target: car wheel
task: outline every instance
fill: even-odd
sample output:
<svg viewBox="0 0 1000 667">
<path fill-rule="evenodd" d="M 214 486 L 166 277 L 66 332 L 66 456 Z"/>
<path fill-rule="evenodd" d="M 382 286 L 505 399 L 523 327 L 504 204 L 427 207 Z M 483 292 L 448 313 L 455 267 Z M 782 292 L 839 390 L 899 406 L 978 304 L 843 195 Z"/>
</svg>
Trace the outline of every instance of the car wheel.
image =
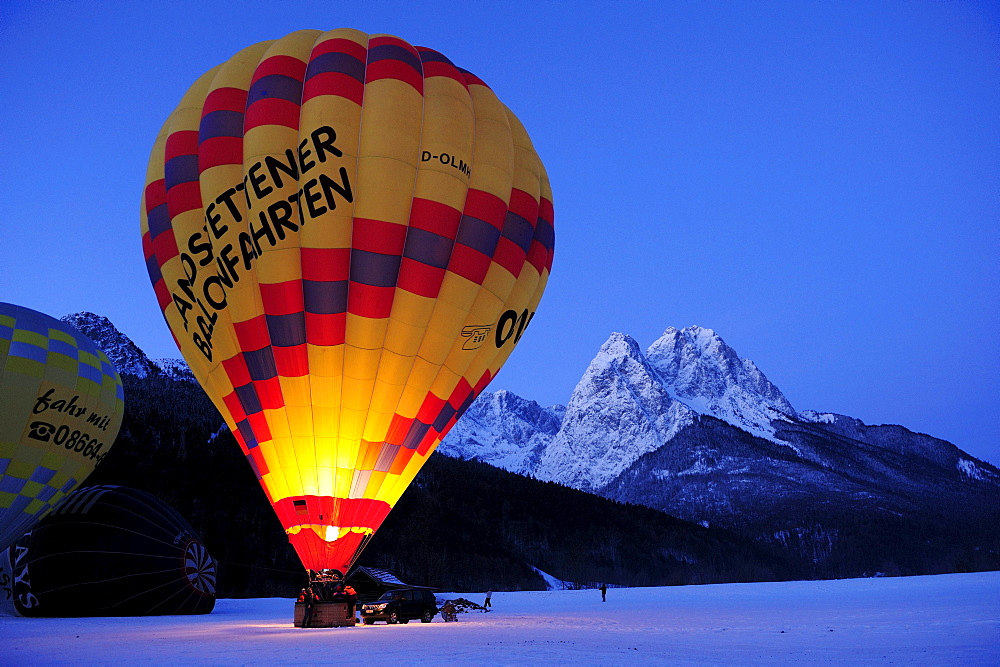
<svg viewBox="0 0 1000 667">
<path fill-rule="evenodd" d="M 387 615 L 386 620 L 387 624 L 395 624 L 399 622 L 398 612 L 394 611 L 390 611 Z"/>
<path fill-rule="evenodd" d="M 422 623 L 430 623 L 432 620 L 434 615 L 430 610 L 426 610 L 422 615 L 420 619 Z"/>
</svg>

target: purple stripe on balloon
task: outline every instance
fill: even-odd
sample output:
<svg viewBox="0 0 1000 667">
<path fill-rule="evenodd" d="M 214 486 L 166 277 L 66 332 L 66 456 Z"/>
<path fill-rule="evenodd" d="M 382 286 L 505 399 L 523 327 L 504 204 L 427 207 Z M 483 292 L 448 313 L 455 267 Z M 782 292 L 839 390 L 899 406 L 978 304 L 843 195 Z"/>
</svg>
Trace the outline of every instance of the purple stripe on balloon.
<svg viewBox="0 0 1000 667">
<path fill-rule="evenodd" d="M 489 257 L 493 256 L 501 234 L 500 230 L 486 222 L 473 216 L 463 215 L 456 239 L 457 242 L 474 249 Z"/>
<path fill-rule="evenodd" d="M 540 218 L 535 229 L 534 239 L 538 241 L 546 250 L 552 250 L 554 246 L 554 228 L 552 224 L 545 220 Z"/>
<path fill-rule="evenodd" d="M 453 246 L 453 241 L 443 236 L 417 228 L 411 227 L 408 231 L 404 251 L 404 256 L 422 263 L 442 269 L 447 268 Z"/>
<path fill-rule="evenodd" d="M 252 449 L 259 444 L 255 437 L 248 420 L 244 419 L 237 423 L 237 429 L 242 437 L 248 449 Z M 254 413 L 261 411 L 260 405 L 255 392 L 250 384 L 243 387 L 236 388 L 238 396 L 246 408 L 248 402 L 244 402 L 239 392 L 242 390 L 247 394 L 252 394 L 252 398 L 248 399 L 251 406 L 256 405 L 257 408 Z"/>
<path fill-rule="evenodd" d="M 151 239 L 156 239 L 160 234 L 169 230 L 172 228 L 168 205 L 165 203 L 156 207 L 149 212 L 147 216 L 148 223 Z M 150 258 L 155 260 L 155 257 Z"/>
<path fill-rule="evenodd" d="M 288 76 L 277 74 L 271 74 L 263 77 L 255 82 L 249 90 L 246 104 L 248 108 L 255 102 L 265 99 L 281 99 L 297 104 L 301 104 L 302 88 L 302 83 L 296 79 Z"/>
<path fill-rule="evenodd" d="M 423 73 L 419 58 L 412 52 L 400 46 L 393 44 L 382 44 L 369 49 L 368 54 L 368 62 L 371 63 L 383 60 L 391 59 L 400 61 L 410 66 L 419 73 Z"/>
<path fill-rule="evenodd" d="M 416 449 L 425 435 L 429 431 L 430 425 L 422 423 L 418 420 L 414 420 L 411 425 L 403 441 L 402 445 L 408 449 Z"/>
<path fill-rule="evenodd" d="M 431 49 L 419 49 L 418 51 L 421 62 L 443 62 L 453 66 L 455 65 L 447 57 L 440 53 Z"/>
<path fill-rule="evenodd" d="M 347 312 L 348 281 L 318 281 L 302 280 L 305 312 L 316 314 L 337 314 Z"/>
<path fill-rule="evenodd" d="M 253 457 L 254 456 L 248 454 L 244 457 L 249 463 L 254 474 L 259 481 L 262 477 L 256 462 Z M 253 447 L 247 444 L 248 449 L 252 449 L 258 445 L 255 441 Z"/>
<path fill-rule="evenodd" d="M 389 472 L 394 461 L 397 453 L 400 449 L 399 445 L 391 444 L 385 441 L 382 445 L 380 453 L 372 469 L 379 472 Z"/>
<path fill-rule="evenodd" d="M 304 312 L 281 315 L 265 315 L 267 326 L 272 346 L 283 347 L 288 347 L 300 345 L 306 343 L 306 334 Z"/>
<path fill-rule="evenodd" d="M 266 347 L 255 351 L 244 351 L 243 354 L 251 379 L 255 381 L 261 381 L 270 379 L 277 376 L 276 366 L 270 347 Z"/>
<path fill-rule="evenodd" d="M 199 143 L 203 142 L 208 139 L 219 137 L 243 137 L 244 113 L 228 110 L 219 110 L 205 115 L 201 120 L 199 128 Z"/>
<path fill-rule="evenodd" d="M 262 407 L 255 389 L 252 384 L 247 384 L 239 387 L 235 387 L 234 390 L 238 397 L 244 412 L 248 415 L 255 414 L 262 412 Z M 252 437 L 252 430 L 247 422 L 246 429 L 240 427 L 240 431 L 249 448 Z M 246 422 L 239 422 L 242 424 Z"/>
<path fill-rule="evenodd" d="M 355 249 L 351 251 L 350 279 L 355 282 L 376 287 L 394 287 L 398 278 L 400 255 L 388 255 Z"/>
<path fill-rule="evenodd" d="M 508 211 L 504 224 L 502 232 L 502 236 L 508 239 L 517 245 L 526 253 L 529 251 L 534 234 L 534 229 L 529 221 L 512 211 Z"/>
<path fill-rule="evenodd" d="M 456 409 L 449 403 L 445 401 L 445 404 L 436 418 L 433 423 L 433 427 L 436 431 L 441 432 L 456 413 Z"/>
<path fill-rule="evenodd" d="M 365 63 L 346 53 L 331 52 L 317 56 L 310 61 L 306 70 L 305 81 L 320 73 L 342 73 L 364 83 Z"/>
<path fill-rule="evenodd" d="M 198 155 L 181 155 L 171 159 L 165 163 L 164 170 L 164 180 L 167 191 L 176 186 L 185 183 L 199 181 L 198 160 Z"/>
</svg>

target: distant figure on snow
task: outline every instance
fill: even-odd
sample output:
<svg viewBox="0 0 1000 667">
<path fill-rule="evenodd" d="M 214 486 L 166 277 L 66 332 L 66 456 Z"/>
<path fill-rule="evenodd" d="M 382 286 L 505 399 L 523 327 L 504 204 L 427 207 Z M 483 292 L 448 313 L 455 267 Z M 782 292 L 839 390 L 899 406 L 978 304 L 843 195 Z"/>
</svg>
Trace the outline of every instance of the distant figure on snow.
<svg viewBox="0 0 1000 667">
<path fill-rule="evenodd" d="M 457 621 L 457 609 L 451 600 L 449 600 L 442 606 L 441 611 L 442 617 L 445 622 Z"/>
<path fill-rule="evenodd" d="M 489 608 L 493 605 L 491 605 L 491 601 L 492 591 L 487 591 L 485 599 L 484 608 Z"/>
<path fill-rule="evenodd" d="M 601 584 L 600 589 L 602 596 L 602 602 L 606 602 L 606 599 L 607 585 L 604 583 Z"/>
</svg>

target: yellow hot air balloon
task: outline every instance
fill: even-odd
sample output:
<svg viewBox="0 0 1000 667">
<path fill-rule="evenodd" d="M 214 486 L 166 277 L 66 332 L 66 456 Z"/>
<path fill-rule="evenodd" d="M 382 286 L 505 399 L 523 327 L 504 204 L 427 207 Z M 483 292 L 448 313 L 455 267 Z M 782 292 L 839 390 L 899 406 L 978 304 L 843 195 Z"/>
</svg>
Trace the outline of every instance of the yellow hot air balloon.
<svg viewBox="0 0 1000 667">
<path fill-rule="evenodd" d="M 143 245 L 150 277 L 164 316 L 192 370 L 233 431 L 306 568 L 346 571 L 430 454 L 466 408 L 498 372 L 535 312 L 551 268 L 554 242 L 552 198 L 546 173 L 523 127 L 486 84 L 432 49 L 413 46 L 396 37 L 340 29 L 327 32 L 304 30 L 246 48 L 196 81 L 166 122 L 152 150 L 141 209 Z"/>
<path fill-rule="evenodd" d="M 124 408 L 122 380 L 107 356 L 93 342 L 70 325 L 33 310 L 0 302 L 0 550 L 9 546 L 64 497 L 79 486 L 111 448 L 120 428 Z"/>
</svg>

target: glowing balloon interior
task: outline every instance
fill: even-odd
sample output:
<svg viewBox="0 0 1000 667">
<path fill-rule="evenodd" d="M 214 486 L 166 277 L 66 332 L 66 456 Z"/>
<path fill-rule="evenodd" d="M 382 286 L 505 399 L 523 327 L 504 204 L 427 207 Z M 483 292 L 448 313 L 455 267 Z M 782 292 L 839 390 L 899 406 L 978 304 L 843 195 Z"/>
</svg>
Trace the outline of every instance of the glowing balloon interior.
<svg viewBox="0 0 1000 667">
<path fill-rule="evenodd" d="M 93 342 L 70 325 L 30 309 L 0 302 L 0 550 L 12 543 L 65 496 L 78 487 L 111 448 L 121 424 L 124 407 L 121 379 L 107 356 Z"/>
<path fill-rule="evenodd" d="M 431 49 L 415 47 L 395 37 L 344 30 L 302 31 L 249 47 L 197 79 L 165 124 L 152 150 L 141 209 L 143 245 L 151 281 L 165 317 L 185 358 L 235 435 L 306 568 L 346 570 L 448 430 L 497 373 L 532 318 L 549 275 L 554 247 L 553 211 L 547 175 L 523 127 L 484 82 Z"/>
</svg>

